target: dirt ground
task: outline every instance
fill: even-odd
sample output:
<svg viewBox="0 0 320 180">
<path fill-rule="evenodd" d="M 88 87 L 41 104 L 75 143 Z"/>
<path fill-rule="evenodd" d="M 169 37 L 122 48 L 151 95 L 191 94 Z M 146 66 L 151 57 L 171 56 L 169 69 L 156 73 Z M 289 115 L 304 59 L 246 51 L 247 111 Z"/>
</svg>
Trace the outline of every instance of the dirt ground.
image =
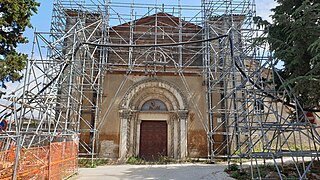
<svg viewBox="0 0 320 180">
<path fill-rule="evenodd" d="M 140 180 L 144 179 L 153 180 L 213 180 L 211 179 L 220 180 L 233 180 L 233 178 L 230 178 L 224 171 L 227 165 L 223 164 L 169 164 L 167 165 L 112 165 L 100 166 L 96 168 L 79 168 L 79 174 L 71 178 L 73 180 L 98 180 L 102 179 L 111 180 Z"/>
</svg>

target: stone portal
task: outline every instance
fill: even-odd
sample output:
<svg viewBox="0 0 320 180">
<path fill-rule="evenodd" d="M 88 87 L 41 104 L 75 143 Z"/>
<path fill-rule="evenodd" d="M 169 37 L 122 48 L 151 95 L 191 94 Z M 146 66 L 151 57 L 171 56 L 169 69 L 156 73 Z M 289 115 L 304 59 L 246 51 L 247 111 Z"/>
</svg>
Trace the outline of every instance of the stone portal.
<svg viewBox="0 0 320 180">
<path fill-rule="evenodd" d="M 138 82 L 128 90 L 121 103 L 119 108 L 120 118 L 120 136 L 119 153 L 120 159 L 124 160 L 128 157 L 133 156 L 141 156 L 150 160 L 154 157 L 161 156 L 166 156 L 177 159 L 185 158 L 187 154 L 187 127 L 188 109 L 187 102 L 180 90 L 171 83 L 158 79 L 149 79 Z M 155 142 L 151 142 L 152 137 Z"/>
</svg>

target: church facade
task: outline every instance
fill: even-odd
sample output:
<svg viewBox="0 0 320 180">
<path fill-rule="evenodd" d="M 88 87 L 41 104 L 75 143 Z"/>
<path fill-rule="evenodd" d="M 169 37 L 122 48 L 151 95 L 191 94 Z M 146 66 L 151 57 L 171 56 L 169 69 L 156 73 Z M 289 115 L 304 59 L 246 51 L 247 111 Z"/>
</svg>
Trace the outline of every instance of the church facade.
<svg viewBox="0 0 320 180">
<path fill-rule="evenodd" d="M 203 30 L 201 26 L 190 23 L 166 13 L 161 12 L 127 23 L 118 25 L 110 28 L 108 41 L 112 44 L 124 44 L 124 46 L 109 48 L 107 55 L 106 69 L 103 80 L 101 107 L 101 121 L 97 137 L 96 151 L 98 157 L 111 158 L 124 160 L 129 157 L 136 156 L 149 160 L 164 156 L 176 159 L 184 159 L 188 157 L 208 157 L 208 140 L 206 86 L 204 78 L 203 55 L 203 42 L 199 41 L 203 39 Z M 90 145 L 91 132 L 81 130 L 80 140 Z M 214 146 L 218 147 L 225 139 L 224 135 L 217 134 L 214 138 L 215 142 Z M 153 44 L 170 44 L 161 48 L 156 46 L 125 47 L 128 41 L 135 46 Z M 89 111 L 82 116 L 88 122 L 92 122 L 95 116 Z M 217 92 L 210 101 L 219 102 L 221 95 Z M 188 42 L 192 43 L 181 46 L 169 45 L 178 42 Z M 84 128 L 87 124 L 81 123 L 80 128 Z M 213 121 L 218 120 L 218 115 Z M 80 147 L 80 152 L 85 150 Z"/>
</svg>

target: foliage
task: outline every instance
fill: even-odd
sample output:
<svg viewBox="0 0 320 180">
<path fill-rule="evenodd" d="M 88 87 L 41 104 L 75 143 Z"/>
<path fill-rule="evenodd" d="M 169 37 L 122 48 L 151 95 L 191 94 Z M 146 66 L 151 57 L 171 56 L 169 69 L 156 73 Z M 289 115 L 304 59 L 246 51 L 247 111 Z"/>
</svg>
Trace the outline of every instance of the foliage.
<svg viewBox="0 0 320 180">
<path fill-rule="evenodd" d="M 136 165 L 146 164 L 146 162 L 142 159 L 136 156 L 132 156 L 128 158 L 126 162 L 127 164 Z"/>
<path fill-rule="evenodd" d="M 239 170 L 239 166 L 236 164 L 231 164 L 228 166 L 229 167 L 225 169 L 225 172 L 230 171 L 238 171 Z"/>
<path fill-rule="evenodd" d="M 236 164 L 230 164 L 224 171 L 228 173 L 233 178 L 240 180 L 244 180 L 251 179 L 250 173 L 247 172 L 243 170 L 240 170 L 238 165 Z"/>
<path fill-rule="evenodd" d="M 136 165 L 147 165 L 145 164 L 151 165 L 155 164 L 160 165 L 168 164 L 181 163 L 199 163 L 208 164 L 212 164 L 213 162 L 207 159 L 193 158 L 187 157 L 186 159 L 182 160 L 176 160 L 172 158 L 167 156 L 160 155 L 153 158 L 155 159 L 152 160 L 146 160 L 137 156 L 131 156 L 127 158 L 126 162 L 127 164 Z M 217 160 L 214 161 L 217 162 Z"/>
<path fill-rule="evenodd" d="M 85 159 L 78 159 L 78 165 L 79 167 L 90 168 L 94 168 L 98 166 L 105 165 L 109 163 L 109 160 L 107 159 L 93 159 L 93 160 L 89 158 Z"/>
<path fill-rule="evenodd" d="M 30 18 L 33 14 L 37 12 L 37 8 L 40 4 L 33 0 L 2 0 L 0 3 L 0 86 L 5 87 L 5 81 L 14 81 L 19 80 L 23 77 L 19 72 L 24 68 L 26 63 L 27 55 L 17 52 L 16 49 L 17 45 L 23 43 L 28 43 L 27 39 L 21 34 L 25 31 L 26 27 L 31 27 Z"/>
<path fill-rule="evenodd" d="M 276 0 L 280 4 L 272 10 L 275 13 L 271 16 L 273 21 L 271 24 L 263 20 L 259 17 L 255 17 L 255 21 L 259 26 L 264 27 L 269 32 L 269 36 L 266 39 L 270 45 L 271 49 L 274 53 L 275 58 L 284 62 L 284 69 L 280 70 L 279 74 L 286 80 L 284 86 L 291 86 L 302 104 L 304 108 L 320 108 L 320 94 L 318 90 L 320 86 L 320 3 L 316 0 Z"/>
<path fill-rule="evenodd" d="M 246 180 L 251 179 L 250 173 L 249 175 L 247 172 L 243 171 L 235 171 L 233 172 L 232 172 L 230 176 L 233 178 L 240 180 Z"/>
<path fill-rule="evenodd" d="M 135 156 L 132 156 L 128 158 L 126 162 L 128 164 L 134 165 L 151 164 L 158 164 L 158 165 L 162 164 L 179 163 L 177 162 L 181 163 L 180 161 L 176 161 L 173 159 L 169 157 L 165 156 L 160 156 L 156 158 L 155 157 L 153 161 L 148 161 L 139 157 Z"/>
<path fill-rule="evenodd" d="M 157 164 L 168 164 L 176 162 L 171 158 L 167 156 L 160 156 L 158 162 L 157 160 Z"/>
</svg>

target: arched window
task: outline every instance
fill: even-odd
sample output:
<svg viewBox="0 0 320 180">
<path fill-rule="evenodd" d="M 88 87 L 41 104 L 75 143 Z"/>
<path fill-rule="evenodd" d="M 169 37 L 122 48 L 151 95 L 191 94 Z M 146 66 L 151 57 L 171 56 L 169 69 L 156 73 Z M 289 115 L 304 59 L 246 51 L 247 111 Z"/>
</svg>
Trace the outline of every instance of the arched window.
<svg viewBox="0 0 320 180">
<path fill-rule="evenodd" d="M 167 107 L 166 106 L 162 101 L 156 99 L 153 99 L 146 101 L 143 105 L 141 109 L 141 111 L 167 111 Z"/>
</svg>

